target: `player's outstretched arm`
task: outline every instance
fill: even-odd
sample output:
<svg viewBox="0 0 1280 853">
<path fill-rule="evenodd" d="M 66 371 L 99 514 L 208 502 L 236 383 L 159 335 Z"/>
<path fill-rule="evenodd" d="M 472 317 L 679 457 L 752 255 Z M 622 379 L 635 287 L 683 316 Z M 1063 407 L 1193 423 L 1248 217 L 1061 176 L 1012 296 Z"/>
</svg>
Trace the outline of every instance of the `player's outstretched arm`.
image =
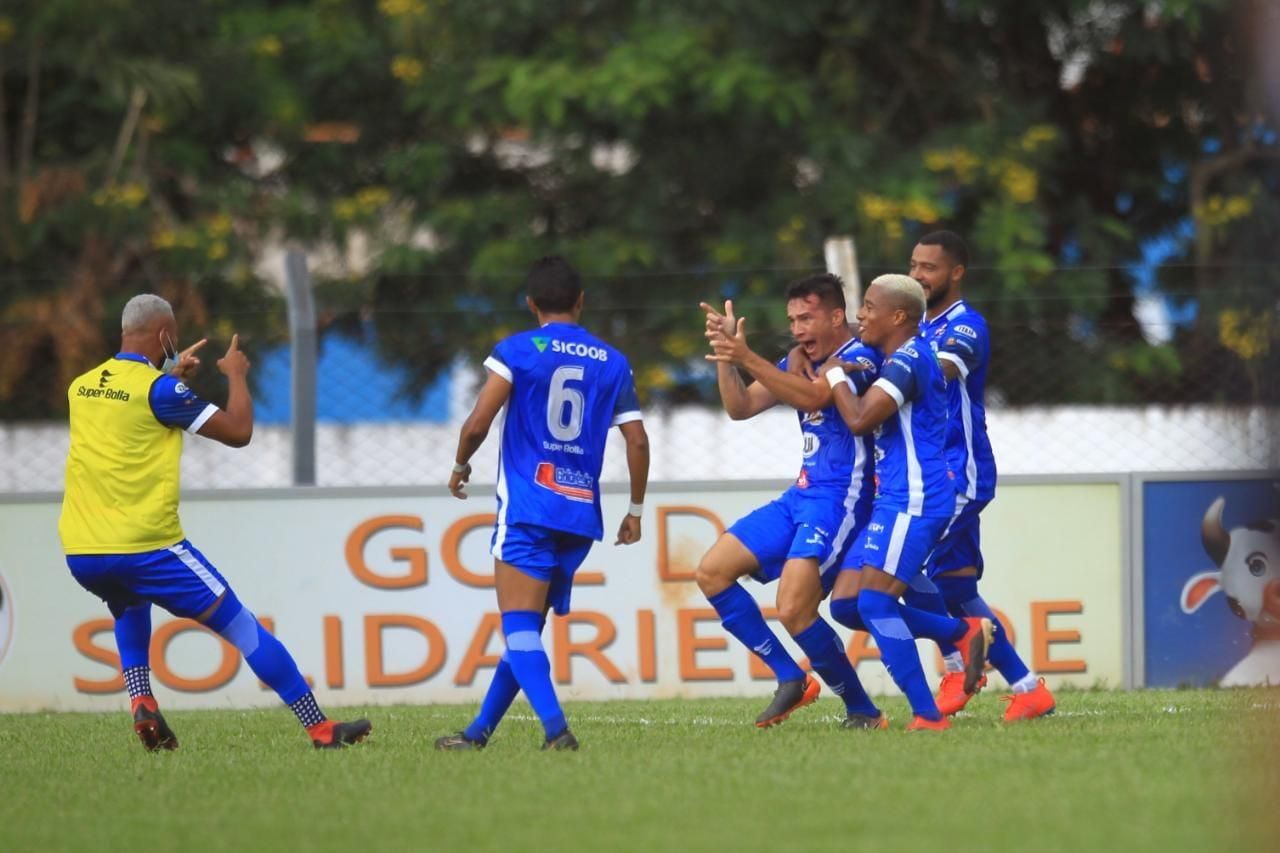
<svg viewBox="0 0 1280 853">
<path fill-rule="evenodd" d="M 621 522 L 615 544 L 630 545 L 641 539 L 641 516 L 632 512 L 638 513 L 643 504 L 646 492 L 650 461 L 649 444 L 647 434 L 642 421 L 637 420 L 618 425 L 626 444 L 626 454 L 630 483 L 630 500 L 631 506 Z"/>
<path fill-rule="evenodd" d="M 470 459 L 483 443 L 495 418 L 510 396 L 512 385 L 508 380 L 494 372 L 489 372 L 486 382 L 482 387 L 472 411 L 462 425 L 455 457 L 455 464 L 449 480 L 449 490 L 456 498 L 467 499 L 463 489 L 471 473 Z"/>
<path fill-rule="evenodd" d="M 830 388 L 825 381 L 817 382 L 781 369 L 749 348 L 746 339 L 745 318 L 739 318 L 732 335 L 722 334 L 714 337 L 711 341 L 715 360 L 739 365 L 744 369 L 779 402 L 800 410 L 810 412 L 819 410 L 831 404 Z"/>
<path fill-rule="evenodd" d="M 705 357 L 717 363 L 717 382 L 723 407 L 732 420 L 747 420 L 777 404 L 777 399 L 770 391 L 758 382 L 746 385 L 736 367 L 729 359 L 720 358 L 714 352 Z M 725 300 L 725 314 L 721 314 L 706 303 L 699 304 L 706 315 L 706 336 L 713 346 L 718 339 L 725 337 L 725 330 L 737 328 L 737 321 L 733 314 L 732 300 Z"/>
<path fill-rule="evenodd" d="M 225 355 L 216 362 L 217 369 L 227 377 L 229 390 L 226 408 L 216 412 L 196 430 L 198 434 L 232 447 L 242 447 L 249 444 L 252 436 L 254 421 L 253 404 L 247 381 L 247 374 L 251 365 L 248 359 L 238 346 L 238 335 L 234 335 Z"/>
<path fill-rule="evenodd" d="M 831 386 L 835 404 L 842 418 L 852 433 L 856 435 L 866 435 L 871 433 L 898 410 L 899 404 L 889 393 L 874 385 L 862 396 L 855 395 L 845 378 L 845 370 L 857 366 L 834 362 L 828 367 L 826 376 Z"/>
</svg>

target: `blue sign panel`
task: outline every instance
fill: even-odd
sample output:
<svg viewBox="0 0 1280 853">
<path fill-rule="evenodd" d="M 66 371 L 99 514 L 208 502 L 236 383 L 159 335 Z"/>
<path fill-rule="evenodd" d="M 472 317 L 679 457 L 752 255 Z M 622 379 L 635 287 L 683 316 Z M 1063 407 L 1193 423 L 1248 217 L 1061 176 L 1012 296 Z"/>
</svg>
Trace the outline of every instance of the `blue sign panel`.
<svg viewBox="0 0 1280 853">
<path fill-rule="evenodd" d="M 1143 487 L 1143 545 L 1145 677 L 1146 686 L 1280 684 L 1280 482 L 1268 479 L 1241 480 L 1148 482 Z"/>
</svg>

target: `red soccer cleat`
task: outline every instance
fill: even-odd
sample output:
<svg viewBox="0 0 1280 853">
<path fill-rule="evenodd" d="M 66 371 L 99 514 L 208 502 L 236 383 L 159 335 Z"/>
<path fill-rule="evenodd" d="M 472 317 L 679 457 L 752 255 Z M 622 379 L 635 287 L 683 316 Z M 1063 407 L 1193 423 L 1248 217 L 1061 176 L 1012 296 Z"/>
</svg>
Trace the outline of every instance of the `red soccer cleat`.
<svg viewBox="0 0 1280 853">
<path fill-rule="evenodd" d="M 946 715 L 935 721 L 916 715 L 906 729 L 907 732 L 928 731 L 944 731 L 950 728 L 951 724 Z"/>
<path fill-rule="evenodd" d="M 327 720 L 307 728 L 308 733 L 312 740 L 314 747 L 318 749 L 339 749 L 363 741 L 371 731 L 372 725 L 366 718 L 350 722 L 342 722 Z"/>
<path fill-rule="evenodd" d="M 936 702 L 941 713 L 948 716 L 953 715 L 965 707 L 974 694 L 964 692 L 964 672 L 946 672 L 943 677 L 936 698 Z M 985 674 L 979 680 L 975 693 L 979 691 L 986 686 L 987 680 Z"/>
<path fill-rule="evenodd" d="M 1029 692 L 1013 694 L 1001 697 L 1009 703 L 1004 715 L 1005 723 L 1035 719 L 1053 714 L 1056 708 L 1055 698 L 1045 685 L 1044 678 L 1039 678 L 1037 687 Z"/>
<path fill-rule="evenodd" d="M 979 691 L 985 681 L 984 672 L 994 632 L 994 626 L 990 619 L 979 617 L 967 617 L 962 620 L 967 625 L 967 631 L 955 644 L 961 655 L 965 665 L 964 678 L 962 688 L 964 693 L 972 695 Z"/>
<path fill-rule="evenodd" d="M 132 700 L 131 705 L 135 732 L 147 751 L 168 750 L 177 750 L 179 745 L 177 738 L 158 709 L 158 705 L 154 697 L 142 696 Z"/>
</svg>

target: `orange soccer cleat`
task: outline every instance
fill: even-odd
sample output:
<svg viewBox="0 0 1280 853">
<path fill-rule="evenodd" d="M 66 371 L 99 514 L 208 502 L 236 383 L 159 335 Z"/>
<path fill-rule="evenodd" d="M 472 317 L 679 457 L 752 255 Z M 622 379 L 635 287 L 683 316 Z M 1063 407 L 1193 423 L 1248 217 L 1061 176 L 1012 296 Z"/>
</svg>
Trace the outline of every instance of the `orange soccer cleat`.
<svg viewBox="0 0 1280 853">
<path fill-rule="evenodd" d="M 1053 714 L 1056 708 L 1055 698 L 1045 685 L 1044 679 L 1040 677 L 1036 688 L 1028 692 L 1007 695 L 1002 698 L 1009 703 L 1003 718 L 1006 723 L 1035 719 Z"/>
<path fill-rule="evenodd" d="M 965 665 L 962 689 L 964 693 L 972 695 L 980 690 L 985 680 L 984 674 L 987 658 L 994 634 L 994 627 L 991 620 L 983 617 L 965 617 L 962 621 L 966 624 L 966 632 L 955 644 L 961 655 Z"/>
<path fill-rule="evenodd" d="M 916 715 L 906 729 L 907 732 L 926 731 L 943 731 L 949 729 L 951 725 L 949 720 L 945 715 L 936 721 Z"/>
<path fill-rule="evenodd" d="M 760 728 L 767 728 L 782 723 L 795 711 L 816 701 L 821 690 L 819 682 L 811 675 L 806 675 L 804 679 L 780 682 L 771 702 L 755 721 L 755 725 Z"/>
<path fill-rule="evenodd" d="M 974 694 L 964 692 L 964 672 L 946 672 L 942 678 L 936 698 L 936 702 L 940 711 L 945 715 L 953 715 L 965 707 Z M 978 680 L 976 693 L 986 686 L 987 680 L 985 675 Z"/>
</svg>

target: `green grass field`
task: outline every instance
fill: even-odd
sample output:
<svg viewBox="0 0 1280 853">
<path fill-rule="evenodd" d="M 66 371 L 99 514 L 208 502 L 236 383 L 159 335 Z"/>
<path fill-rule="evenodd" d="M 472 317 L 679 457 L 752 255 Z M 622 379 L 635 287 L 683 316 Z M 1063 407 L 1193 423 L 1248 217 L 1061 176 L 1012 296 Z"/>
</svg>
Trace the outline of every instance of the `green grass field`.
<svg viewBox="0 0 1280 853">
<path fill-rule="evenodd" d="M 0 715 L 0 850 L 316 850 L 905 850 L 1276 850 L 1280 796 L 1280 691 L 1064 692 L 1056 717 L 1009 728 L 998 722 L 1001 705 L 989 691 L 946 733 L 905 734 L 906 707 L 897 699 L 884 703 L 895 724 L 890 732 L 845 732 L 836 727 L 837 704 L 827 697 L 772 731 L 750 726 L 760 700 L 570 703 L 565 707 L 584 748 L 578 753 L 541 753 L 541 731 L 526 705 L 517 704 L 488 749 L 480 753 L 435 753 L 432 740 L 466 723 L 471 707 L 395 706 L 361 709 L 376 725 L 370 741 L 344 752 L 314 752 L 286 710 L 168 713 L 183 746 L 177 753 L 146 754 L 137 743 L 125 714 Z"/>
</svg>

